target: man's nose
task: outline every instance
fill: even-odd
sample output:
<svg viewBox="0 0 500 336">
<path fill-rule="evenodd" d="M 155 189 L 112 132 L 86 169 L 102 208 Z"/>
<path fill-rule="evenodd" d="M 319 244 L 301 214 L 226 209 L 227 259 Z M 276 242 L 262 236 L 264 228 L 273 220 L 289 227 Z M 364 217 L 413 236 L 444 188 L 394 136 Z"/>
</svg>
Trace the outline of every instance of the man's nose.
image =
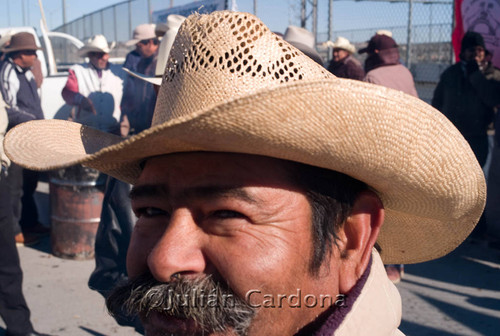
<svg viewBox="0 0 500 336">
<path fill-rule="evenodd" d="M 174 274 L 182 275 L 186 277 L 198 275 L 204 271 L 206 267 L 206 263 L 204 255 L 201 248 L 203 239 L 204 232 L 197 226 L 191 213 L 186 209 L 181 209 L 173 212 L 167 228 L 155 245 L 147 257 L 147 261 L 149 269 L 153 276 L 159 281 L 165 282 L 170 281 Z"/>
</svg>

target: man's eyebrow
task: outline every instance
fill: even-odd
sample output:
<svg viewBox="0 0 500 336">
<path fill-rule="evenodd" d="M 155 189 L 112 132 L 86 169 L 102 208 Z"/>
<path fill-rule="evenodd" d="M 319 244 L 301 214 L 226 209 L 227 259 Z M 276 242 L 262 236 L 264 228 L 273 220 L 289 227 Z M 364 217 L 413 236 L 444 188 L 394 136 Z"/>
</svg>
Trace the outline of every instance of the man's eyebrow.
<svg viewBox="0 0 500 336">
<path fill-rule="evenodd" d="M 168 192 L 166 188 L 162 185 L 158 184 L 159 185 L 153 184 L 146 184 L 148 185 L 133 186 L 129 194 L 129 198 L 132 200 L 140 198 L 149 197 L 153 196 L 154 197 L 160 196 L 163 195 L 168 195 Z"/>
<path fill-rule="evenodd" d="M 253 196 L 242 188 L 241 187 L 215 186 L 200 186 L 185 190 L 182 194 L 182 198 L 199 198 L 203 199 L 218 198 L 235 198 L 252 204 L 256 204 L 261 203 L 259 199 Z"/>
<path fill-rule="evenodd" d="M 196 199 L 225 198 L 236 198 L 252 204 L 259 204 L 260 200 L 249 193 L 240 187 L 216 186 L 198 186 L 185 190 L 179 195 L 181 199 Z M 132 200 L 144 197 L 152 197 L 167 196 L 169 195 L 168 188 L 164 185 L 149 184 L 147 185 L 134 186 L 130 191 L 129 196 Z"/>
</svg>

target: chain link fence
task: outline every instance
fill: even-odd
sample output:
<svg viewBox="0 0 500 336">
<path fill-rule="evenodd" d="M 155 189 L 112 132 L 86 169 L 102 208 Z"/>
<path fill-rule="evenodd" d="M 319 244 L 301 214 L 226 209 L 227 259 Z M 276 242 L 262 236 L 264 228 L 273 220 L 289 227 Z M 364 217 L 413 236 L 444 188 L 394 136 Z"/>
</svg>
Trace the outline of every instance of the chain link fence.
<svg viewBox="0 0 500 336">
<path fill-rule="evenodd" d="M 451 37 L 453 26 L 453 0 L 415 0 L 411 1 L 377 0 L 337 0 L 335 1 L 317 1 L 317 40 L 318 50 L 327 62 L 329 58 L 329 51 L 320 46 L 329 39 L 333 41 L 337 36 L 342 36 L 350 40 L 358 49 L 363 46 L 376 31 L 382 29 L 389 30 L 400 47 L 401 60 L 413 73 L 419 94 L 422 99 L 429 102 L 442 70 L 454 62 L 451 44 Z M 104 34 L 109 41 L 116 41 L 116 46 L 112 53 L 112 57 L 123 57 L 131 48 L 125 47 L 124 42 L 130 39 L 133 28 L 142 23 L 151 21 L 151 12 L 169 7 L 169 2 L 164 0 L 129 0 L 110 6 L 84 16 L 55 29 L 72 35 L 83 41 L 96 34 Z M 300 25 L 300 14 L 303 4 L 301 0 L 289 0 L 289 24 Z M 313 1 L 307 0 L 306 5 L 307 18 L 305 27 L 313 31 L 312 5 Z M 263 21 L 267 12 L 266 6 L 272 6 L 265 2 L 259 2 L 259 13 L 263 13 Z M 364 57 L 356 54 L 360 61 L 364 63 Z M 242 5 L 243 9 L 252 10 Z"/>
</svg>

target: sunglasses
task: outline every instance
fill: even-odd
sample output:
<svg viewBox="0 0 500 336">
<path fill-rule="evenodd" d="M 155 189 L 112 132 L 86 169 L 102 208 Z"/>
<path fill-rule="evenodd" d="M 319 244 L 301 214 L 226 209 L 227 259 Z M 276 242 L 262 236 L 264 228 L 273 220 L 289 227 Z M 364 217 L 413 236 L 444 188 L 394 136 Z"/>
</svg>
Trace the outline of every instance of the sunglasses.
<svg viewBox="0 0 500 336">
<path fill-rule="evenodd" d="M 137 43 L 139 43 L 143 45 L 148 45 L 150 41 L 155 45 L 156 45 L 160 42 L 159 41 L 158 39 L 144 39 L 146 40 L 142 40 Z"/>
<path fill-rule="evenodd" d="M 19 52 L 22 54 L 27 55 L 35 55 L 37 54 L 35 50 L 23 50 Z"/>
<path fill-rule="evenodd" d="M 89 52 L 88 55 L 90 57 L 102 58 L 106 53 L 102 52 Z"/>
</svg>

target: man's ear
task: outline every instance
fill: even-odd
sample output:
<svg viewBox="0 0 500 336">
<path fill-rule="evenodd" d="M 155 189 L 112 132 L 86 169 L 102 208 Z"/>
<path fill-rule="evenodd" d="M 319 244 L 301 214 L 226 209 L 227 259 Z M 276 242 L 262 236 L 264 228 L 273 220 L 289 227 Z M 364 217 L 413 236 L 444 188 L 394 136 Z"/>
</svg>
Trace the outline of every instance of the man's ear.
<svg viewBox="0 0 500 336">
<path fill-rule="evenodd" d="M 353 206 L 351 214 L 347 219 L 339 235 L 341 242 L 340 246 L 341 250 L 341 264 L 339 278 L 340 293 L 347 293 L 356 283 L 366 269 L 370 260 L 372 249 L 378 237 L 379 232 L 384 220 L 384 210 L 382 202 L 378 196 L 372 191 L 363 191 L 358 196 Z"/>
</svg>

